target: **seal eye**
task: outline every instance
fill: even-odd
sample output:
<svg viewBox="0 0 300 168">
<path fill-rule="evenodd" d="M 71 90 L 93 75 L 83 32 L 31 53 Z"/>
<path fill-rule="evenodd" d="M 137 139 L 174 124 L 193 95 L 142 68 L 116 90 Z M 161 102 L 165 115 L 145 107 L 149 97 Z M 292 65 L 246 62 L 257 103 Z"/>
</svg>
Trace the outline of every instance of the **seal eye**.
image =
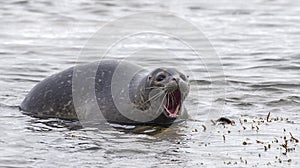
<svg viewBox="0 0 300 168">
<path fill-rule="evenodd" d="M 181 79 L 183 79 L 185 82 L 189 77 L 182 74 L 180 75 Z"/>
<path fill-rule="evenodd" d="M 160 82 L 161 81 L 165 79 L 166 77 L 167 76 L 163 74 L 159 74 L 156 78 L 156 81 Z"/>
</svg>

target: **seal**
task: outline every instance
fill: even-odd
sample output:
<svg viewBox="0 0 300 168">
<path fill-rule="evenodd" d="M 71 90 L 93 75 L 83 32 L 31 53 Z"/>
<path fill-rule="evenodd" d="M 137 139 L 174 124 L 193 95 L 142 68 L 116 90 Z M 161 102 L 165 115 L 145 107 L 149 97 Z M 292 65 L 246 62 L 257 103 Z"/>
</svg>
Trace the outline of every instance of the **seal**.
<svg viewBox="0 0 300 168">
<path fill-rule="evenodd" d="M 187 76 L 180 72 L 174 68 L 158 68 L 151 71 L 139 66 L 125 61 L 111 60 L 102 60 L 102 61 L 75 66 L 53 75 L 45 79 L 32 88 L 23 101 L 20 106 L 23 113 L 40 118 L 57 118 L 69 120 L 79 120 L 88 113 L 94 115 L 88 111 L 97 111 L 87 108 L 80 110 L 83 107 L 88 107 L 91 103 L 93 98 L 95 98 L 97 106 L 100 109 L 101 115 L 107 122 L 112 123 L 134 125 L 170 125 L 178 118 L 185 118 L 187 113 L 184 107 L 184 101 L 188 94 L 190 86 Z M 93 86 L 85 86 L 90 81 Z M 92 95 L 88 99 L 87 94 Z M 93 69 L 96 71 L 93 75 Z M 127 83 L 122 80 L 128 81 Z"/>
</svg>

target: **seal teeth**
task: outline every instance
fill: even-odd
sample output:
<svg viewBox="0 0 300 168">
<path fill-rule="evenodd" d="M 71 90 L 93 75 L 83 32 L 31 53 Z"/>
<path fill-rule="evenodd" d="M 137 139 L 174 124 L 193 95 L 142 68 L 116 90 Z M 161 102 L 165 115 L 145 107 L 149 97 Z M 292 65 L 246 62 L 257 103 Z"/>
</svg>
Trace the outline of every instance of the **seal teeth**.
<svg viewBox="0 0 300 168">
<path fill-rule="evenodd" d="M 174 113 L 173 112 L 172 114 L 164 104 L 164 108 L 168 113 L 170 117 L 175 117 L 179 116 L 177 115 L 179 110 L 179 107 L 180 105 L 177 106 Z"/>
</svg>

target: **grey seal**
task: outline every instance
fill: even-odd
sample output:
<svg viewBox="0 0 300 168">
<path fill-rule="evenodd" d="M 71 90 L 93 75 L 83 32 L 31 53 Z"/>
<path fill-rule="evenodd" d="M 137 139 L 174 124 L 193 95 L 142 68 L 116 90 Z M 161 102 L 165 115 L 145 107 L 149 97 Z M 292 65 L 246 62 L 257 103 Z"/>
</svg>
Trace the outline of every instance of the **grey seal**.
<svg viewBox="0 0 300 168">
<path fill-rule="evenodd" d="M 108 123 L 126 124 L 133 125 L 170 125 L 178 118 L 185 118 L 187 113 L 183 105 L 184 101 L 188 94 L 190 86 L 187 76 L 174 68 L 158 68 L 150 71 L 139 66 L 125 61 L 111 60 L 102 60 L 102 61 L 75 66 L 48 77 L 40 82 L 32 88 L 23 101 L 20 106 L 23 113 L 40 118 L 57 118 L 69 120 L 80 120 L 79 113 L 74 102 L 74 88 L 85 94 L 84 88 L 77 88 L 73 86 L 74 82 L 73 78 L 77 75 L 78 67 L 86 73 L 82 76 L 87 79 L 78 79 L 83 83 L 87 80 L 93 80 L 95 85 L 93 86 L 97 104 L 103 116 Z M 123 96 L 128 99 L 131 109 L 123 109 L 118 100 L 122 98 L 121 96 L 114 96 L 113 88 L 120 88 L 111 86 L 122 83 L 122 81 L 114 79 L 114 74 L 121 69 L 121 76 L 129 82 L 125 86 L 128 91 L 128 95 Z M 149 115 L 155 116 L 150 120 L 137 120 L 130 117 L 132 111 L 136 111 L 143 116 Z M 94 77 L 87 77 L 92 68 L 97 70 Z M 129 73 L 131 67 L 138 69 L 133 75 Z M 86 106 L 87 99 L 80 98 L 82 104 Z M 117 91 L 118 94 L 123 91 Z"/>
</svg>

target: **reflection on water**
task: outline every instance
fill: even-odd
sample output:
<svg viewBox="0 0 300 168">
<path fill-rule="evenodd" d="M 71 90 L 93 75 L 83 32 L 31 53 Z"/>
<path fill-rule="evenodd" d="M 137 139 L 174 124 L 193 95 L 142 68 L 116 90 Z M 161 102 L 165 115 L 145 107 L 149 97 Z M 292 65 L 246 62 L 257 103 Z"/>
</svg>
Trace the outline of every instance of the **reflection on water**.
<svg viewBox="0 0 300 168">
<path fill-rule="evenodd" d="M 143 167 L 196 167 L 203 166 L 212 167 L 229 165 L 238 167 L 255 166 L 259 167 L 268 165 L 282 167 L 299 165 L 299 145 L 294 138 L 300 138 L 299 124 L 300 82 L 299 78 L 300 62 L 299 52 L 300 28 L 299 6 L 296 1 L 274 0 L 275 1 L 259 0 L 245 3 L 226 0 L 216 1 L 191 1 L 187 2 L 175 1 L 158 2 L 150 1 L 137 2 L 131 1 L 76 1 L 14 0 L 0 2 L 0 15 L 1 19 L 0 34 L 0 56 L 1 60 L 0 75 L 0 128 L 1 132 L 0 145 L 0 167 L 90 167 L 101 166 L 119 167 L 123 166 L 132 167 L 139 165 Z M 192 119 L 170 129 L 151 127 L 137 127 L 133 131 L 109 129 L 99 130 L 91 128 L 80 129 L 78 123 L 62 121 L 55 119 L 42 120 L 21 114 L 17 107 L 31 88 L 38 82 L 46 77 L 76 64 L 77 57 L 89 38 L 104 24 L 120 17 L 145 11 L 169 11 L 191 22 L 199 27 L 210 41 L 221 59 L 226 79 L 226 87 L 226 98 L 210 97 L 212 92 L 211 83 L 211 78 L 207 73 L 203 62 L 194 59 L 187 50 L 171 44 L 167 50 L 178 55 L 172 61 L 181 65 L 187 73 L 198 73 L 196 77 L 191 75 L 192 89 L 186 104 Z M 215 111 L 210 106 L 212 102 L 225 101 L 225 106 L 222 115 L 234 120 L 236 125 L 214 125 L 214 122 L 207 121 L 207 113 Z M 153 67 L 162 65 L 160 52 L 141 51 L 145 56 L 134 60 L 144 66 Z M 265 119 L 270 111 L 270 121 Z M 133 41 L 130 45 L 141 45 Z M 287 148 L 283 146 L 288 139 Z M 150 45 L 156 47 L 156 42 Z M 163 64 L 169 64 L 166 60 Z"/>
</svg>

